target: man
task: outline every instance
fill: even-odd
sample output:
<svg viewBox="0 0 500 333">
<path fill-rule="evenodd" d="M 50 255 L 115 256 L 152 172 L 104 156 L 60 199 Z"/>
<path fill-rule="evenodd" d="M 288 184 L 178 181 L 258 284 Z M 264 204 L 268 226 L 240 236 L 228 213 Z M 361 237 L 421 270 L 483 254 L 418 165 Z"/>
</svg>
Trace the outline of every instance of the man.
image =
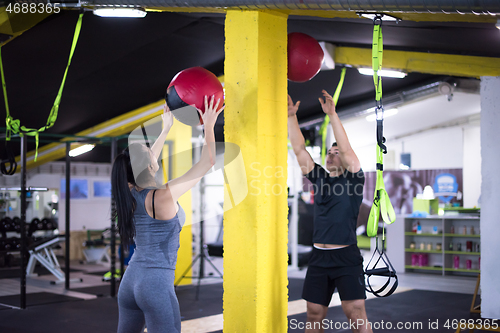
<svg viewBox="0 0 500 333">
<path fill-rule="evenodd" d="M 352 331 L 361 333 L 372 332 L 365 310 L 365 286 L 358 281 L 363 272 L 363 259 L 358 248 L 355 230 L 360 207 L 363 197 L 364 175 L 359 161 L 350 144 L 342 124 L 336 112 L 333 98 L 323 89 L 323 99 L 319 98 L 323 111 L 329 116 L 336 142 L 328 151 L 325 169 L 315 163 L 305 148 L 305 140 L 300 130 L 296 114 L 301 101 L 294 104 L 290 96 L 288 96 L 288 128 L 290 141 L 303 174 L 313 183 L 314 193 L 314 215 L 313 250 L 309 263 L 302 296 L 307 302 L 307 316 L 306 333 L 323 332 L 323 320 L 326 316 L 335 287 L 339 293 L 343 310 L 349 321 Z"/>
</svg>

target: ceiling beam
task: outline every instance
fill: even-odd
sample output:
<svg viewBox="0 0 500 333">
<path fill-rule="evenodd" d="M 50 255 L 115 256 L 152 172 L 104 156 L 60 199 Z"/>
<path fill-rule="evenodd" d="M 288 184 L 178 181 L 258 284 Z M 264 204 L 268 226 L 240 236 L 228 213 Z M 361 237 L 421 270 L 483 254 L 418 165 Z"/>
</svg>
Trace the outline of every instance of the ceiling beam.
<svg viewBox="0 0 500 333">
<path fill-rule="evenodd" d="M 383 68 L 401 70 L 405 72 L 416 72 L 429 74 L 458 76 L 479 78 L 481 76 L 500 76 L 500 58 L 430 53 L 384 50 L 383 55 Z M 336 64 L 342 64 L 357 67 L 372 67 L 372 50 L 367 48 L 340 47 L 336 47 L 334 60 Z"/>
<path fill-rule="evenodd" d="M 400 12 L 380 12 L 385 13 L 402 20 L 403 21 L 426 22 L 459 22 L 482 23 L 490 23 L 494 24 L 498 21 L 495 15 L 484 15 L 464 14 L 452 13 L 448 14 L 442 13 L 422 13 Z M 326 18 L 354 18 L 366 20 L 370 19 L 360 17 L 355 11 L 338 11 L 321 9 L 323 10 L 293 10 L 285 11 L 288 15 L 307 16 L 312 16 Z"/>
<path fill-rule="evenodd" d="M 43 20 L 52 14 L 46 12 L 38 13 L 38 9 L 36 13 L 24 13 L 20 12 L 16 13 L 12 9 L 9 13 L 5 7 L 0 7 L 0 33 L 11 37 L 1 43 L 1 47 L 2 46 L 13 40 L 16 36 L 17 37 Z"/>
<path fill-rule="evenodd" d="M 494 15 L 477 14 L 439 13 L 425 13 L 403 12 L 382 12 L 398 18 L 404 21 L 425 22 L 459 22 L 482 23 L 489 23 L 496 24 L 498 18 Z M 354 11 L 348 11 L 328 10 L 328 6 L 324 8 L 304 9 L 273 9 L 271 10 L 281 12 L 287 15 L 322 17 L 323 18 L 344 18 L 369 20 L 360 16 Z M 172 12 L 215 13 L 225 14 L 228 9 L 240 9 L 236 7 L 234 8 L 229 7 L 225 8 L 189 7 L 147 7 L 146 11 Z"/>
</svg>

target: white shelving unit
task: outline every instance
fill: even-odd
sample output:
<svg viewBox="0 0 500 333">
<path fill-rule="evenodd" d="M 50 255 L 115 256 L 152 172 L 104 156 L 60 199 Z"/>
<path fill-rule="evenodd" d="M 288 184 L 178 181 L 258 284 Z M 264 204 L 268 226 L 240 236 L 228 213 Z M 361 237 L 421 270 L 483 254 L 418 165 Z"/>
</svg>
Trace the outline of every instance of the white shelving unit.
<svg viewBox="0 0 500 333">
<path fill-rule="evenodd" d="M 480 216 L 454 215 L 435 216 L 433 215 L 424 218 L 420 217 L 405 217 L 405 240 L 404 244 L 405 258 L 405 271 L 433 273 L 445 275 L 453 274 L 460 275 L 477 275 L 480 271 L 480 253 L 479 249 L 480 239 Z M 417 233 L 412 230 L 415 223 L 420 223 L 421 229 L 421 233 Z M 457 269 L 454 264 L 455 257 L 459 257 L 459 265 Z M 469 251 L 467 248 L 467 242 L 472 245 Z M 470 268 L 467 268 L 467 261 L 470 261 Z M 412 256 L 419 259 L 412 261 Z M 437 244 L 441 244 L 441 249 L 438 248 Z M 425 264 L 425 257 L 429 258 Z M 436 226 L 438 230 L 436 234 L 435 231 Z M 414 242 L 414 247 L 410 245 Z"/>
</svg>

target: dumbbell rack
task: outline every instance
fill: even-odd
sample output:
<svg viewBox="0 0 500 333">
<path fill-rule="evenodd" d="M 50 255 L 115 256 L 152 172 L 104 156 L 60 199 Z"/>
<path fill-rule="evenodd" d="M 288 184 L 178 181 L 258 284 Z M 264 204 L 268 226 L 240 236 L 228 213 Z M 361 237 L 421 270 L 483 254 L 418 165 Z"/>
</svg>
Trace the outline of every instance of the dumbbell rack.
<svg viewBox="0 0 500 333">
<path fill-rule="evenodd" d="M 12 219 L 9 217 L 5 217 L 0 220 L 0 254 L 2 261 L 2 266 L 8 262 L 8 259 L 12 253 L 20 252 L 20 237 L 17 236 L 21 233 L 21 221 L 17 216 Z M 29 225 L 25 225 L 25 231 L 29 233 Z"/>
<path fill-rule="evenodd" d="M 28 252 L 30 256 L 26 271 L 27 276 L 38 276 L 35 272 L 36 263 L 38 262 L 57 278 L 57 280 L 50 283 L 60 283 L 65 281 L 65 274 L 61 269 L 53 248 L 57 245 L 65 240 L 65 235 L 53 235 L 57 228 L 57 224 L 53 219 L 47 218 L 40 219 L 35 217 L 29 224 L 25 224 L 25 233 L 27 237 Z M 13 237 L 6 237 L 15 234 L 21 234 L 21 221 L 17 216 L 12 219 L 8 217 L 4 217 L 0 222 L 0 231 L 1 235 L 0 242 L 0 255 L 8 256 L 8 254 L 15 253 L 20 251 L 20 239 L 17 235 Z M 81 282 L 81 279 L 73 279 L 70 281 Z"/>
</svg>

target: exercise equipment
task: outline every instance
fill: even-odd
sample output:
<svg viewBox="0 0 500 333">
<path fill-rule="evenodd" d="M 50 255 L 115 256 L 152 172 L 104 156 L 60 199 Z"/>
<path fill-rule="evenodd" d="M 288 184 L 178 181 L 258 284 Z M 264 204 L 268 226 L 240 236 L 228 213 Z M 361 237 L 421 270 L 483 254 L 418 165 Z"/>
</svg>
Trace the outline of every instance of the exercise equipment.
<svg viewBox="0 0 500 333">
<path fill-rule="evenodd" d="M 20 233 L 21 231 L 22 220 L 18 217 L 11 218 L 9 217 L 4 217 L 0 222 L 0 233 L 3 239 L 7 237 L 7 232 L 13 232 Z M 25 232 L 28 232 L 30 226 L 28 224 L 24 224 L 25 230 Z"/>
<path fill-rule="evenodd" d="M 23 223 L 19 217 L 14 217 L 13 220 L 13 228 L 16 233 L 21 233 L 22 226 L 24 225 L 24 227 L 25 233 L 28 229 L 29 227 L 30 226 L 24 223 Z"/>
<path fill-rule="evenodd" d="M 83 242 L 83 253 L 85 257 L 86 262 L 89 263 L 107 264 L 111 263 L 111 258 L 108 252 L 110 248 L 110 244 L 105 241 L 104 236 L 104 232 L 107 232 L 107 230 L 87 230 L 87 240 Z M 96 235 L 94 234 L 98 234 L 99 238 L 92 238 L 92 235 Z"/>
<path fill-rule="evenodd" d="M 219 107 L 222 107 L 224 100 L 224 93 L 222 85 L 216 76 L 211 72 L 201 67 L 191 67 L 176 74 L 167 88 L 165 99 L 168 106 L 176 119 L 185 124 L 193 126 L 202 124 L 202 120 L 200 115 L 196 109 L 192 105 L 201 110 L 202 113 L 205 112 L 205 96 L 207 96 L 209 104 L 212 95 L 215 96 L 214 101 L 214 106 L 220 98 Z"/>
<path fill-rule="evenodd" d="M 330 120 L 328 115 L 326 115 L 322 124 L 320 128 L 319 133 L 321 135 L 322 139 L 321 160 L 323 165 L 325 164 L 326 152 L 330 147 L 326 147 L 327 131 L 328 125 Z M 342 67 L 340 79 L 335 92 L 332 98 L 336 107 L 338 100 L 344 82 L 346 70 L 346 67 Z"/>
<path fill-rule="evenodd" d="M 373 204 L 371 209 L 367 226 L 367 236 L 374 237 L 377 235 L 378 225 L 380 214 L 385 223 L 390 224 L 394 222 L 396 217 L 394 210 L 389 197 L 385 189 L 383 178 L 383 154 L 387 153 L 387 149 L 385 145 L 385 139 L 383 136 L 383 123 L 384 111 L 382 103 L 382 83 L 381 76 L 378 76 L 378 71 L 382 69 L 383 41 L 381 28 L 382 20 L 382 16 L 377 15 L 374 20 L 373 48 L 372 55 L 373 76 L 376 92 L 376 105 L 375 110 L 377 126 L 377 141 L 376 152 L 377 160 L 376 169 L 377 177 Z"/>
<path fill-rule="evenodd" d="M 324 54 L 323 50 L 316 39 L 306 34 L 297 32 L 288 33 L 288 43 L 287 47 L 288 57 L 288 78 L 290 81 L 302 83 L 311 80 L 320 70 L 324 58 Z"/>
<path fill-rule="evenodd" d="M 5 159 L 3 156 L 0 165 L 0 172 L 5 175 L 14 175 L 17 169 L 17 163 L 11 147 L 10 141 L 6 140 L 5 143 Z M 1 57 L 0 59 L 0 66 L 1 64 Z"/>
<path fill-rule="evenodd" d="M 366 267 L 364 274 L 366 277 L 366 290 L 372 293 L 378 297 L 385 297 L 389 296 L 394 293 L 397 288 L 398 284 L 398 278 L 395 270 L 385 252 L 385 239 L 382 239 L 381 249 L 379 249 L 379 242 L 377 236 L 376 242 L 376 246 L 375 250 Z M 375 290 L 370 282 L 370 278 L 373 276 L 378 276 L 387 277 L 386 282 L 379 288 Z M 391 279 L 393 279 L 393 282 L 390 288 L 387 292 L 383 293 L 388 287 L 391 283 Z"/>
<path fill-rule="evenodd" d="M 6 141 L 10 141 L 12 133 L 30 136 L 35 136 L 35 154 L 34 161 L 38 160 L 37 159 L 39 140 L 39 134 L 47 129 L 51 128 L 54 125 L 57 118 L 59 107 L 65 82 L 67 75 L 78 39 L 80 33 L 83 16 L 83 11 L 79 17 L 75 30 L 69 58 L 63 78 L 62 82 L 47 121 L 46 125 L 38 129 L 30 128 L 21 125 L 19 119 L 13 119 L 9 111 L 6 87 L 2 62 L 1 59 L 1 46 L 0 49 L 0 71 L 6 110 Z M 2 173 L 9 174 L 15 173 L 15 167 L 18 166 L 12 163 L 10 158 L 6 161 L 10 163 L 10 170 L 6 170 L 5 164 L 3 160 L 0 166 Z"/>
<path fill-rule="evenodd" d="M 5 217 L 1 219 L 0 224 L 0 232 L 2 236 L 2 238 L 6 238 L 6 232 L 11 231 L 11 227 L 12 219 L 9 217 Z"/>
<path fill-rule="evenodd" d="M 14 251 L 19 251 L 20 245 L 20 239 L 17 237 L 10 237 L 8 238 L 2 238 L 0 241 L 0 251 L 7 251 L 5 252 Z"/>
<path fill-rule="evenodd" d="M 34 232 L 38 230 L 42 230 L 43 225 L 42 224 L 39 218 L 33 218 L 30 224 L 30 227 L 28 232 L 28 236 L 32 236 Z"/>
<path fill-rule="evenodd" d="M 366 290 L 378 297 L 385 297 L 389 296 L 396 290 L 398 283 L 396 272 L 385 252 L 385 224 L 391 224 L 396 220 L 395 212 L 385 188 L 383 177 L 383 154 L 387 153 L 387 149 L 385 145 L 385 139 L 383 136 L 383 121 L 384 111 L 382 103 L 382 83 L 381 76 L 378 75 L 378 71 L 382 69 L 383 43 L 382 31 L 381 27 L 382 23 L 382 14 L 377 14 L 374 19 L 374 26 L 372 50 L 372 58 L 373 76 L 376 93 L 376 105 L 375 110 L 377 125 L 377 143 L 376 147 L 377 159 L 376 169 L 377 176 L 373 203 L 367 224 L 367 235 L 370 237 L 376 237 L 376 247 L 372 257 L 366 267 L 364 274 L 367 277 L 366 282 Z M 370 277 L 375 276 L 387 277 L 386 283 L 380 288 L 375 290 L 370 283 Z M 380 214 L 384 223 L 382 230 L 382 247 L 379 249 L 378 233 Z M 391 280 L 394 281 L 391 288 L 384 294 L 382 293 L 389 287 Z M 378 258 L 372 263 L 373 259 Z"/>
<path fill-rule="evenodd" d="M 12 218 L 11 228 L 12 230 L 10 231 L 20 232 L 21 229 L 20 228 L 21 219 L 17 216 L 16 216 Z"/>
<path fill-rule="evenodd" d="M 42 230 L 48 230 L 48 231 L 57 229 L 57 225 L 54 219 L 50 218 L 43 218 L 41 222 L 42 224 Z"/>
<path fill-rule="evenodd" d="M 65 274 L 61 269 L 56 256 L 53 251 L 53 247 L 59 243 L 64 242 L 64 235 L 60 235 L 49 238 L 45 238 L 39 241 L 34 243 L 28 248 L 30 257 L 26 270 L 27 276 L 38 276 L 34 272 L 37 260 L 42 265 L 61 282 L 65 282 Z"/>
<path fill-rule="evenodd" d="M 38 240 L 29 245 L 28 250 L 30 255 L 26 271 L 26 276 L 36 276 L 38 275 L 34 272 L 37 261 L 48 270 L 53 275 L 57 278 L 57 281 L 50 281 L 51 284 L 61 283 L 65 282 L 65 272 L 61 268 L 53 249 L 57 247 L 61 243 L 65 241 L 65 235 L 55 235 L 57 236 L 47 237 Z M 73 282 L 82 282 L 82 278 L 69 279 Z"/>
</svg>

